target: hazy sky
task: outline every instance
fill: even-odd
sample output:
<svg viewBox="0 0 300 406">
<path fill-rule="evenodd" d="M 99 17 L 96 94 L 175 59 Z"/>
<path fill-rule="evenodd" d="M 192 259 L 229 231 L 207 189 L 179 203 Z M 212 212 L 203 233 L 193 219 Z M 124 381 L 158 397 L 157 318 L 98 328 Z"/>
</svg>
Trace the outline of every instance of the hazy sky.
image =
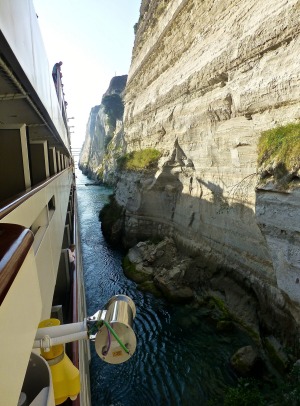
<svg viewBox="0 0 300 406">
<path fill-rule="evenodd" d="M 65 99 L 68 103 L 67 115 L 76 119 L 69 121 L 70 126 L 74 126 L 72 137 L 72 147 L 81 147 L 85 134 L 85 129 L 91 108 L 101 102 L 102 95 L 106 91 L 113 76 L 127 74 L 130 66 L 131 56 L 134 40 L 134 25 L 138 20 L 141 0 L 33 0 L 48 57 L 50 68 L 58 61 L 63 61 L 62 69 Z"/>
</svg>

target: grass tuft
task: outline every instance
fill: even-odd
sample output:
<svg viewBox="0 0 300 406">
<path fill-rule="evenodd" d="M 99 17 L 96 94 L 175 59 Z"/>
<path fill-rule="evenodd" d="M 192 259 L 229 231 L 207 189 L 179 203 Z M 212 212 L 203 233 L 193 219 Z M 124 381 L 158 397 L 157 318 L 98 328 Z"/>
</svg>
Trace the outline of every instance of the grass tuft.
<svg viewBox="0 0 300 406">
<path fill-rule="evenodd" d="M 120 169 L 137 171 L 145 169 L 149 169 L 155 167 L 161 155 L 160 151 L 150 148 L 138 151 L 133 151 L 123 156 L 118 160 Z"/>
<path fill-rule="evenodd" d="M 267 163 L 275 162 L 284 164 L 288 171 L 300 166 L 300 124 L 292 123 L 287 125 L 278 127 L 262 132 L 258 145 L 258 165 L 260 166 Z"/>
</svg>

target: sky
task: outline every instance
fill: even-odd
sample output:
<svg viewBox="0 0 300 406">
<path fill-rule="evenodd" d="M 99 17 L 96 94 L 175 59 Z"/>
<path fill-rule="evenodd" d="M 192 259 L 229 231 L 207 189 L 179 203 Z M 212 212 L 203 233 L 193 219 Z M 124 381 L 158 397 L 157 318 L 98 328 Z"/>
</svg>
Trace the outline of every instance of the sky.
<svg viewBox="0 0 300 406">
<path fill-rule="evenodd" d="M 91 108 L 101 103 L 102 96 L 108 88 L 110 81 L 114 76 L 128 74 L 134 40 L 134 25 L 138 20 L 141 0 L 33 0 L 34 5 L 51 69 L 56 62 L 62 61 L 62 82 L 64 86 L 65 99 L 68 103 L 67 112 L 69 118 L 69 125 L 72 126 L 71 143 L 73 149 L 82 147 L 85 136 L 86 126 Z"/>
</svg>

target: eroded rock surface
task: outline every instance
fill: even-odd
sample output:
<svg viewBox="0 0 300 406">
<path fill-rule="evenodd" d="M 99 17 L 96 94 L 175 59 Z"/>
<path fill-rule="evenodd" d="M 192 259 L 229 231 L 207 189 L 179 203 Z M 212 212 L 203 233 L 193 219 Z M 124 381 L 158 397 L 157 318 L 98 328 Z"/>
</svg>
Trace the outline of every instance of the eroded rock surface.
<svg viewBox="0 0 300 406">
<path fill-rule="evenodd" d="M 207 262 L 204 257 L 192 257 L 186 256 L 178 250 L 173 238 L 165 237 L 161 242 L 146 241 L 140 242 L 129 250 L 123 264 L 125 275 L 137 283 L 139 289 L 148 291 L 156 295 L 164 296 L 168 301 L 184 304 L 191 303 L 191 309 L 201 309 L 206 315 L 210 321 L 215 323 L 216 328 L 221 334 L 226 331 L 234 331 L 238 328 L 247 332 L 253 344 L 240 349 L 231 357 L 231 364 L 238 374 L 245 377 L 260 377 L 269 371 L 284 374 L 297 358 L 287 354 L 287 346 L 296 344 L 298 333 L 297 326 L 291 318 L 289 309 L 286 305 L 284 297 L 276 297 L 278 290 L 272 293 L 260 281 L 239 279 L 232 275 L 230 270 L 219 268 Z M 273 335 L 267 335 L 271 331 L 275 331 L 285 345 L 284 347 Z M 281 302 L 281 308 L 276 310 L 272 301 Z"/>
<path fill-rule="evenodd" d="M 300 66 L 299 61 L 300 39 L 300 0 L 276 0 L 271 3 L 254 0 L 225 0 L 221 2 L 188 0 L 173 0 L 169 1 L 143 0 L 125 96 L 124 132 L 128 152 L 152 147 L 163 153 L 156 171 L 121 173 L 116 190 L 116 200 L 125 208 L 123 241 L 129 246 L 156 236 L 172 238 L 180 250 L 193 258 L 195 266 L 188 268 L 199 289 L 202 281 L 201 260 L 209 265 L 206 271 L 209 284 L 227 300 L 238 313 L 247 313 L 241 292 L 250 293 L 249 311 L 250 325 L 257 323 L 265 335 L 274 335 L 299 347 L 300 299 L 299 220 L 299 190 L 295 183 L 284 192 L 265 187 L 256 189 L 260 175 L 257 166 L 257 143 L 262 131 L 297 120 L 300 115 Z M 288 337 L 283 331 L 287 329 L 293 333 Z M 222 270 L 222 274 L 212 273 L 213 269 Z"/>
<path fill-rule="evenodd" d="M 266 3 L 255 0 L 224 0 L 222 4 L 211 1 L 175 0 L 165 2 L 143 1 L 126 89 L 124 126 L 128 151 L 150 147 L 158 148 L 163 153 L 157 172 L 150 177 L 124 174 L 117 187 L 117 199 L 127 208 L 126 227 L 128 240 L 137 242 L 143 233 L 146 238 L 154 234 L 172 235 L 185 250 L 205 252 L 217 262 L 241 270 L 249 271 L 276 287 L 278 276 L 274 268 L 273 255 L 256 221 L 257 197 L 255 187 L 257 182 L 256 153 L 257 141 L 261 132 L 277 125 L 296 120 L 300 113 L 299 100 L 300 70 L 298 59 L 300 44 L 300 6 L 297 0 L 286 1 L 276 0 L 270 8 Z M 291 233 L 298 232 L 292 226 Z M 294 263 L 299 273 L 299 264 Z"/>
<path fill-rule="evenodd" d="M 183 258 L 177 250 L 173 239 L 166 238 L 157 244 L 152 243 L 149 241 L 139 243 L 128 251 L 128 259 L 131 265 L 124 267 L 125 274 L 139 284 L 146 282 L 152 281 L 157 288 L 172 302 L 185 303 L 192 301 L 194 298 L 194 291 L 189 285 L 189 280 L 185 276 L 186 271 L 190 262 L 188 258 Z M 151 291 L 152 287 L 148 283 L 148 287 L 143 284 L 143 288 Z"/>
<path fill-rule="evenodd" d="M 241 348 L 232 356 L 230 361 L 232 366 L 240 375 L 245 377 L 249 376 L 254 375 L 257 369 L 258 369 L 258 365 L 260 360 L 259 355 L 256 349 L 251 346 L 247 346 Z"/>
<path fill-rule="evenodd" d="M 221 2 L 189 0 L 143 0 L 125 95 L 124 135 L 112 139 L 112 148 L 124 153 L 153 147 L 161 152 L 161 158 L 156 169 L 134 172 L 122 171 L 116 177 L 116 159 L 107 159 L 101 164 L 107 176 L 116 181 L 115 199 L 122 208 L 122 219 L 113 230 L 126 247 L 135 247 L 128 254 L 138 275 L 136 281 L 145 288 L 155 285 L 174 301 L 176 291 L 189 299 L 210 292 L 216 303 L 224 303 L 229 312 L 260 340 L 266 337 L 273 337 L 299 355 L 300 321 L 300 295 L 299 184 L 288 175 L 284 191 L 269 179 L 260 182 L 273 172 L 268 168 L 257 168 L 257 143 L 262 131 L 299 120 L 300 114 L 300 66 L 299 61 L 300 39 L 300 0 L 275 0 L 271 3 L 257 0 L 225 0 Z M 169 255 L 163 245 L 157 248 L 156 244 L 138 242 L 161 238 L 173 255 Z"/>
</svg>

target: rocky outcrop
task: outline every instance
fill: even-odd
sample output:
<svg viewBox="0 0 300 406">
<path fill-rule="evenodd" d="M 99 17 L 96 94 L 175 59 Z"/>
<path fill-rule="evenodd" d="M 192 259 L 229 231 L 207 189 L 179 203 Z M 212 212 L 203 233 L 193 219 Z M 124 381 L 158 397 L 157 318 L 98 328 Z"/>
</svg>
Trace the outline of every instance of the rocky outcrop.
<svg viewBox="0 0 300 406">
<path fill-rule="evenodd" d="M 173 240 L 169 238 L 166 238 L 157 244 L 149 242 L 141 242 L 129 250 L 127 258 L 124 261 L 124 272 L 130 278 L 141 285 L 142 289 L 153 291 L 149 282 L 146 287 L 143 283 L 152 281 L 168 300 L 178 303 L 186 303 L 191 302 L 194 298 L 194 292 L 190 285 L 192 285 L 188 275 L 188 269 L 191 261 L 179 255 Z"/>
<path fill-rule="evenodd" d="M 123 220 L 123 214 L 124 210 L 122 206 L 117 203 L 113 195 L 109 195 L 109 203 L 103 206 L 99 214 L 99 219 L 101 222 L 101 226 L 102 232 L 107 241 L 112 245 L 120 245 L 122 237 L 124 225 Z"/>
<path fill-rule="evenodd" d="M 249 376 L 256 375 L 259 369 L 260 360 L 259 355 L 256 349 L 251 346 L 247 346 L 241 348 L 232 356 L 230 361 L 232 366 L 241 376 L 245 377 Z"/>
<path fill-rule="evenodd" d="M 229 269 L 225 269 L 201 256 L 194 257 L 186 256 L 182 250 L 178 250 L 173 239 L 165 236 L 159 243 L 151 240 L 140 242 L 130 249 L 123 262 L 123 267 L 125 275 L 136 282 L 139 289 L 149 291 L 157 295 L 161 295 L 171 302 L 180 303 L 186 303 L 193 302 L 193 306 L 205 308 L 211 319 L 215 320 L 218 331 L 232 330 L 237 326 L 247 332 L 255 344 L 256 349 L 261 353 L 260 357 L 255 356 L 249 368 L 249 374 L 258 373 L 257 368 L 260 364 L 258 358 L 263 358 L 265 364 L 272 364 L 278 372 L 283 373 L 291 366 L 291 361 L 296 358 L 289 358 L 286 351 L 288 347 L 297 357 L 298 349 L 299 325 L 291 313 L 291 308 L 279 291 L 266 285 L 258 279 L 250 275 L 248 277 L 235 274 Z M 243 374 L 242 370 L 244 363 L 243 361 L 238 373 Z M 246 355 L 245 362 L 249 363 Z M 279 339 L 275 339 L 274 333 Z M 255 363 L 255 372 L 253 368 Z"/>
<path fill-rule="evenodd" d="M 113 122 L 111 122 L 110 108 L 106 108 L 104 103 L 105 97 L 115 95 L 120 96 L 120 100 L 122 100 L 127 79 L 127 75 L 115 76 L 111 81 L 107 90 L 103 95 L 101 104 L 92 108 L 90 114 L 86 129 L 86 133 L 85 140 L 82 147 L 79 158 L 79 167 L 83 173 L 91 178 L 96 179 L 110 183 L 114 181 L 113 171 L 113 167 L 116 167 L 116 159 L 124 149 L 123 125 L 122 116 L 113 117 Z M 110 166 L 110 172 L 106 177 L 106 167 Z"/>
</svg>

